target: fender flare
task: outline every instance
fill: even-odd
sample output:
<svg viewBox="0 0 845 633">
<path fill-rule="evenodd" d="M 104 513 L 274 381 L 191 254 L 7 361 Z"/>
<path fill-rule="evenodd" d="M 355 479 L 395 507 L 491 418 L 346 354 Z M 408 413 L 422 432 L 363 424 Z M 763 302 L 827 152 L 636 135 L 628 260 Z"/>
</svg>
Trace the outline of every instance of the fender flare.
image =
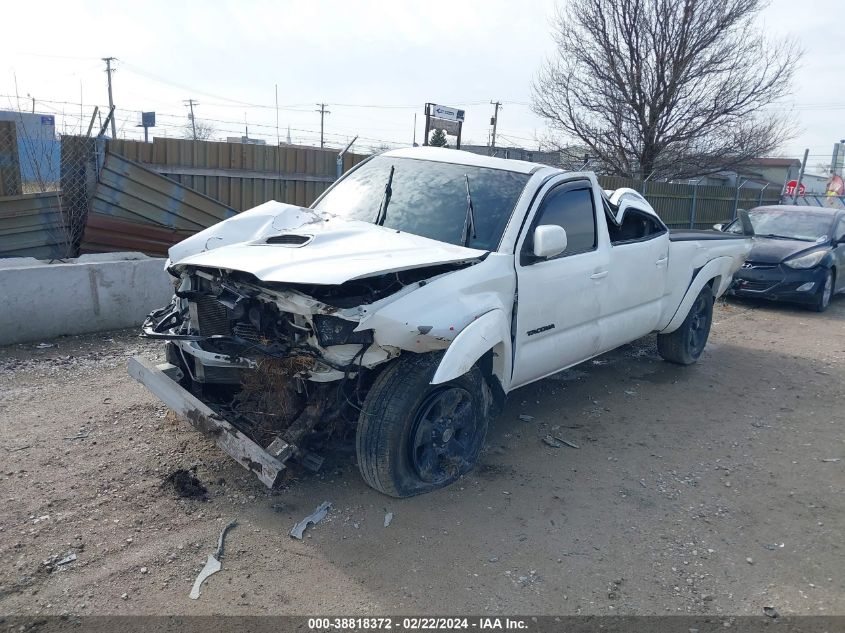
<svg viewBox="0 0 845 633">
<path fill-rule="evenodd" d="M 733 261 L 731 257 L 724 256 L 715 258 L 704 265 L 693 279 L 672 319 L 660 332 L 665 335 L 678 329 L 686 318 L 694 301 L 704 286 L 712 280 L 726 275 L 730 276 L 730 266 Z M 714 298 L 722 288 L 714 288 Z"/>
<path fill-rule="evenodd" d="M 430 384 L 440 384 L 459 377 L 469 371 L 480 358 L 496 346 L 501 346 L 498 356 L 494 358 L 493 371 L 506 391 L 509 381 L 511 362 L 510 326 L 504 310 L 496 308 L 475 319 L 457 335 L 446 350 Z"/>
</svg>

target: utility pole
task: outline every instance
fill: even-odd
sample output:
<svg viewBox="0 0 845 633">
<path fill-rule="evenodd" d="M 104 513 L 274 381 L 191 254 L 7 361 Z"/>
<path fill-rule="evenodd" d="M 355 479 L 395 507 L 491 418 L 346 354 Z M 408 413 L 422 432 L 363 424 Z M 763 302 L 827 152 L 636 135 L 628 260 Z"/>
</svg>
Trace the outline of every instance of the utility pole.
<svg viewBox="0 0 845 633">
<path fill-rule="evenodd" d="M 278 93 L 278 84 L 275 84 L 275 103 L 276 125 L 277 147 L 281 146 L 280 145 L 279 122 L 279 116 Z"/>
<path fill-rule="evenodd" d="M 501 106 L 501 102 L 497 101 L 491 101 L 490 103 L 494 105 L 494 114 L 491 120 L 492 129 L 491 144 L 491 153 L 495 154 L 496 140 L 497 123 L 498 117 L 498 112 Z"/>
<path fill-rule="evenodd" d="M 809 153 L 809 149 L 805 149 L 803 158 L 795 188 L 792 198 L 792 203 L 793 205 L 797 204 L 797 200 L 799 196 L 800 189 L 805 171 Z"/>
<path fill-rule="evenodd" d="M 112 86 L 112 74 L 113 70 L 110 62 L 117 60 L 113 57 L 107 57 L 101 59 L 106 62 L 106 68 L 108 88 L 109 108 L 112 112 L 114 108 Z M 112 138 L 116 138 L 116 125 L 114 117 L 112 115 L 111 125 Z"/>
<path fill-rule="evenodd" d="M 331 113 L 325 109 L 327 104 L 323 103 L 318 103 L 319 110 L 315 110 L 320 113 L 320 147 L 323 148 L 324 146 L 324 116 Z"/>
<path fill-rule="evenodd" d="M 195 105 L 199 105 L 199 103 L 191 98 L 183 101 L 190 109 L 189 119 L 191 120 L 193 140 L 195 141 L 197 140 L 195 120 L 193 108 Z"/>
</svg>

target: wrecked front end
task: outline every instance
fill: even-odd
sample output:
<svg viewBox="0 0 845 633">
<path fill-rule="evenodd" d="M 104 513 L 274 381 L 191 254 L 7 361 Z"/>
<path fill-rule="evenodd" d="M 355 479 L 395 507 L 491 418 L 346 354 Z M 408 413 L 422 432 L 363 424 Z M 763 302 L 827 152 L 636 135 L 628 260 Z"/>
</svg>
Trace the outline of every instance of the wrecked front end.
<svg viewBox="0 0 845 633">
<path fill-rule="evenodd" d="M 374 318 L 380 309 L 425 286 L 432 279 L 473 264 L 463 261 L 382 274 L 336 284 L 302 284 L 263 281 L 247 272 L 186 265 L 169 268 L 176 279 L 172 303 L 151 313 L 144 323 L 141 335 L 165 341 L 166 363 L 155 368 L 135 363 L 129 372 L 174 409 L 269 486 L 274 486 L 289 460 L 316 471 L 323 461 L 318 450 L 333 442 L 344 443 L 354 431 L 366 392 L 381 368 L 404 351 L 429 352 L 447 348 L 455 333 L 436 328 L 414 328 L 396 319 Z M 378 332 L 368 325 L 375 321 Z"/>
</svg>

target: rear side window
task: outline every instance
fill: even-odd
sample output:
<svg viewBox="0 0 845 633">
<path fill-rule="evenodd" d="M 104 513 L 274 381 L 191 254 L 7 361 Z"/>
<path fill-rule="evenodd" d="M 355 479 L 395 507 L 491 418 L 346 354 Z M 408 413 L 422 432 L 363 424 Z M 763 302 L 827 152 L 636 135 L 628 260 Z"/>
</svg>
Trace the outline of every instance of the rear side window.
<svg viewBox="0 0 845 633">
<path fill-rule="evenodd" d="M 663 234 L 667 229 L 655 218 L 649 214 L 638 210 L 629 208 L 624 214 L 622 224 L 617 227 L 611 220 L 607 223 L 612 246 L 645 240 Z"/>
<path fill-rule="evenodd" d="M 558 258 L 590 251 L 596 249 L 596 224 L 592 190 L 588 183 L 577 183 L 576 185 L 566 184 L 557 187 L 547 194 L 543 200 L 528 235 L 525 240 L 522 253 L 527 256 L 533 253 L 533 233 L 537 226 L 546 225 L 559 225 L 567 231 L 567 248 Z"/>
</svg>

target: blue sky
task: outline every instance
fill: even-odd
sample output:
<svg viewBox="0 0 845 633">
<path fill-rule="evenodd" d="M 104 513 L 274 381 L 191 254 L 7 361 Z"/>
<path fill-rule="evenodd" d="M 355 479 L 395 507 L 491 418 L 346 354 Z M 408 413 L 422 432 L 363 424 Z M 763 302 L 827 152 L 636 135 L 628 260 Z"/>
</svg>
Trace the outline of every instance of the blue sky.
<svg viewBox="0 0 845 633">
<path fill-rule="evenodd" d="M 463 142 L 487 143 L 492 99 L 504 102 L 499 121 L 500 144 L 536 146 L 545 126 L 529 109 L 531 79 L 554 47 L 548 28 L 556 6 L 554 0 L 421 2 L 331 1 L 289 2 L 254 1 L 146 2 L 39 2 L 37 11 L 23 2 L 4 6 L 4 21 L 22 28 L 7 29 L 0 44 L 0 108 L 32 106 L 26 94 L 36 97 L 36 111 L 55 112 L 68 132 L 86 123 L 94 104 L 107 104 L 103 56 L 117 57 L 114 85 L 120 136 L 139 137 L 138 110 L 156 110 L 160 124 L 152 133 L 179 137 L 188 118 L 183 99 L 197 99 L 197 118 L 208 120 L 220 136 L 241 135 L 248 124 L 250 135 L 276 140 L 275 88 L 278 84 L 279 122 L 283 141 L 289 124 L 293 142 L 314 143 L 320 126 L 316 102 L 328 103 L 327 142 L 335 146 L 360 133 L 363 145 L 408 144 L 413 138 L 414 112 L 418 113 L 417 140 L 422 136 L 422 103 L 430 101 L 461 107 L 468 111 Z M 807 53 L 793 85 L 783 89 L 794 94 L 777 107 L 794 111 L 796 136 L 781 152 L 793 156 L 810 146 L 812 163 L 829 159 L 832 141 L 845 137 L 845 66 L 838 41 L 838 0 L 814 0 L 802 3 L 800 14 L 790 0 L 775 0 L 763 15 L 762 26 L 775 36 L 795 36 Z"/>
</svg>

